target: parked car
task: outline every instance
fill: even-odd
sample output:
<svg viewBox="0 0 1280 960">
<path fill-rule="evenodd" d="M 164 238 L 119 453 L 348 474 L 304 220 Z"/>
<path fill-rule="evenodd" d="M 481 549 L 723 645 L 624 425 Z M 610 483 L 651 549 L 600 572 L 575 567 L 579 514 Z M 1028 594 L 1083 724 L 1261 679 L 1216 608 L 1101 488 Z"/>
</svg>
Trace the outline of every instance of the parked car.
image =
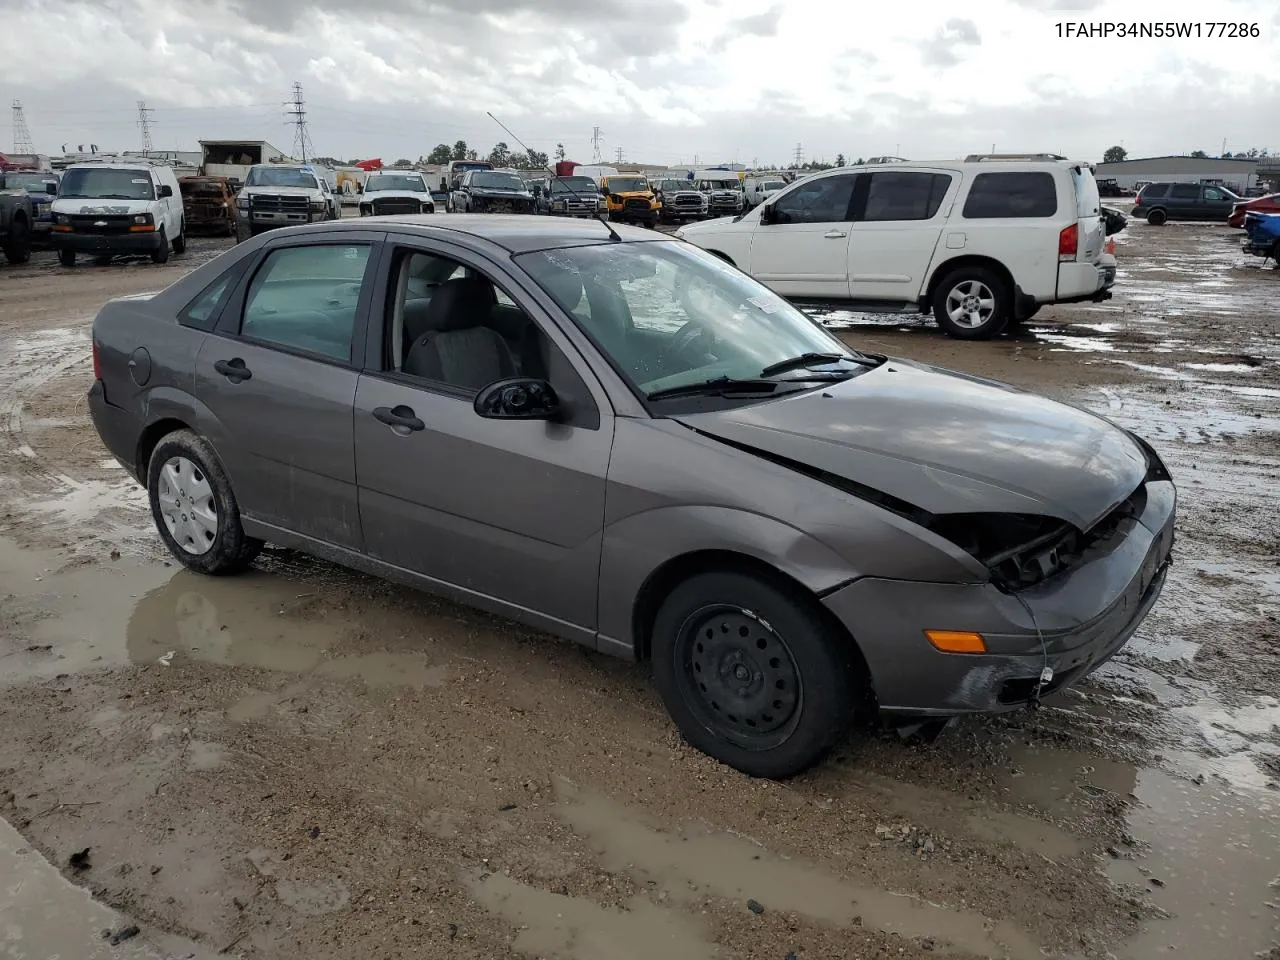
<svg viewBox="0 0 1280 960">
<path fill-rule="evenodd" d="M 53 224 L 52 204 L 60 175 L 53 171 L 10 170 L 0 173 L 0 192 L 24 191 L 29 198 L 32 208 L 32 220 L 30 224 L 31 240 L 45 240 L 51 235 Z M 51 194 L 50 185 L 54 188 Z"/>
<path fill-rule="evenodd" d="M 709 216 L 709 205 L 707 195 L 699 190 L 692 180 L 670 177 L 653 180 L 651 184 L 659 209 L 659 218 L 662 222 L 673 223 L 700 220 Z"/>
<path fill-rule="evenodd" d="M 298 224 L 341 219 L 341 201 L 332 190 L 326 178 L 310 164 L 265 163 L 252 166 L 237 197 L 237 236 L 242 241 L 265 231 Z"/>
<path fill-rule="evenodd" d="M 659 692 L 682 734 L 696 747 L 750 775 L 785 778 L 813 764 L 844 736 L 858 711 L 909 719 L 1012 709 L 1079 681 L 1115 653 L 1146 617 L 1162 588 L 1173 542 L 1176 492 L 1161 458 L 1145 440 L 1089 412 L 985 380 L 852 349 L 760 283 L 693 246 L 629 226 L 541 217 L 445 216 L 351 221 L 278 230 L 233 248 L 152 297 L 109 301 L 93 321 L 90 412 L 106 448 L 146 488 L 159 536 L 180 564 L 204 574 L 228 574 L 248 566 L 266 542 L 303 550 L 468 603 L 613 655 L 650 661 Z"/>
<path fill-rule="evenodd" d="M 609 220 L 626 223 L 638 223 L 653 228 L 658 221 L 660 206 L 656 196 L 645 177 L 637 174 L 614 174 L 599 178 L 599 193 L 606 198 Z"/>
<path fill-rule="evenodd" d="M 1273 193 L 1249 200 L 1242 200 L 1235 204 L 1228 219 L 1228 225 L 1234 228 L 1244 228 L 1246 216 L 1249 212 L 1272 214 L 1280 212 L 1280 193 Z"/>
<path fill-rule="evenodd" d="M 1247 238 L 1243 248 L 1246 253 L 1275 260 L 1278 267 L 1280 267 L 1280 213 L 1262 213 L 1250 211 L 1246 216 L 1245 230 Z"/>
<path fill-rule="evenodd" d="M 189 229 L 235 236 L 236 232 L 236 193 L 227 177 L 206 176 L 179 177 L 179 185 L 186 223 Z"/>
<path fill-rule="evenodd" d="M 30 198 L 25 189 L 0 189 L 0 250 L 9 264 L 21 264 L 29 261 L 32 227 L 36 214 Z"/>
<path fill-rule="evenodd" d="M 179 185 L 173 167 L 164 162 L 130 157 L 120 157 L 74 163 L 64 170 L 51 207 L 54 218 L 53 243 L 63 267 L 75 267 L 79 253 L 91 255 L 101 262 L 122 254 L 146 254 L 156 263 L 166 263 L 171 252 L 181 254 L 186 250 L 185 216 Z"/>
<path fill-rule="evenodd" d="M 1134 218 L 1145 218 L 1151 225 L 1161 225 L 1170 220 L 1219 221 L 1226 220 L 1242 199 L 1221 185 L 1173 182 L 1153 182 L 1143 188 L 1136 198 L 1131 214 Z"/>
<path fill-rule="evenodd" d="M 800 179 L 748 214 L 681 227 L 675 234 L 738 266 L 780 294 L 796 300 L 836 303 L 871 312 L 931 311 L 944 332 L 961 339 L 987 339 L 1028 318 L 1043 304 L 1106 300 L 1110 295 L 1101 261 L 1105 231 L 1096 184 L 1088 164 L 1055 159 L 990 159 L 931 163 L 903 162 L 831 169 Z"/>
<path fill-rule="evenodd" d="M 539 188 L 535 192 L 538 212 L 552 216 L 597 217 L 606 213 L 608 208 L 606 199 L 600 195 L 598 186 L 590 177 L 573 175 L 561 177 L 551 177 L 539 182 Z"/>
<path fill-rule="evenodd" d="M 489 170 L 469 170 L 461 178 L 450 199 L 450 209 L 456 213 L 506 213 L 529 214 L 536 212 L 536 205 L 533 195 L 520 176 L 512 172 Z"/>
<path fill-rule="evenodd" d="M 696 187 L 707 196 L 710 216 L 715 217 L 733 216 L 742 213 L 747 207 L 742 181 L 735 173 L 724 171 L 705 171 L 695 179 Z"/>
<path fill-rule="evenodd" d="M 746 206 L 752 208 L 766 201 L 786 187 L 786 183 L 780 176 L 772 177 L 748 177 L 742 180 Z"/>
<path fill-rule="evenodd" d="M 358 204 L 360 216 L 373 216 L 435 213 L 436 205 L 424 174 L 414 171 L 383 171 L 369 174 Z"/>
</svg>

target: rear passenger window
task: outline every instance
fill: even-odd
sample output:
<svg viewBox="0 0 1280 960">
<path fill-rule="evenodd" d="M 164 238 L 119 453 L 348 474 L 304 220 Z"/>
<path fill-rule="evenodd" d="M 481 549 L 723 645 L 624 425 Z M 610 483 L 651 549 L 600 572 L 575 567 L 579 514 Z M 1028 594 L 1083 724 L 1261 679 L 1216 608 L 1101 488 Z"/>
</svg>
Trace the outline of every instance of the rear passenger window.
<svg viewBox="0 0 1280 960">
<path fill-rule="evenodd" d="M 1058 208 L 1056 183 L 1051 172 L 1003 172 L 981 173 L 975 177 L 964 206 L 962 215 L 966 219 L 1041 218 L 1055 216 Z"/>
<path fill-rule="evenodd" d="M 1197 200 L 1200 196 L 1200 187 L 1195 184 L 1173 184 L 1170 191 L 1170 199 L 1189 200 Z"/>
<path fill-rule="evenodd" d="M 342 361 L 350 361 L 356 314 L 371 248 L 364 244 L 318 245 L 278 249 L 271 252 L 253 277 L 246 298 L 240 333 L 245 337 Z"/>
<path fill-rule="evenodd" d="M 1169 184 L 1165 183 L 1155 184 L 1150 185 L 1141 191 L 1143 199 L 1159 199 L 1167 196 L 1169 189 Z"/>
<path fill-rule="evenodd" d="M 917 172 L 878 172 L 870 175 L 870 184 L 862 220 L 867 221 L 905 221 L 930 219 L 936 214 L 952 179 L 949 175 Z"/>
</svg>

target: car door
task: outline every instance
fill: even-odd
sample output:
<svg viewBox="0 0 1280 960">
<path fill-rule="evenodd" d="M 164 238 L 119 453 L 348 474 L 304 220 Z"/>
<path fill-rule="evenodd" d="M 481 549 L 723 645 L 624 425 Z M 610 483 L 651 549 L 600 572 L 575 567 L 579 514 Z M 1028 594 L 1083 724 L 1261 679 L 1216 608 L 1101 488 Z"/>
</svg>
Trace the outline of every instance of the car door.
<svg viewBox="0 0 1280 960">
<path fill-rule="evenodd" d="M 359 550 L 362 542 L 355 478 L 352 415 L 370 293 L 369 276 L 379 236 L 333 232 L 269 241 L 243 279 L 196 358 L 195 390 L 203 410 L 198 428 L 211 442 L 226 467 L 243 512 L 251 518 L 338 546 Z"/>
<path fill-rule="evenodd" d="M 1221 188 L 1213 185 L 1204 185 L 1202 189 L 1202 215 L 1204 219 L 1216 221 L 1227 219 L 1231 214 L 1238 199 Z"/>
<path fill-rule="evenodd" d="M 1200 211 L 1200 203 L 1201 189 L 1199 184 L 1185 183 L 1174 183 L 1170 187 L 1167 203 L 1168 214 L 1170 219 L 1197 219 L 1201 216 Z"/>
<path fill-rule="evenodd" d="M 943 171 L 923 170 L 892 170 L 862 174 L 855 190 L 849 248 L 850 294 L 853 299 L 900 302 L 913 301 L 919 296 L 958 187 L 959 178 Z"/>
<path fill-rule="evenodd" d="M 435 241 L 407 240 L 389 256 L 387 317 L 370 327 L 369 361 L 356 391 L 354 437 L 361 517 L 369 556 L 454 588 L 460 597 L 518 617 L 531 612 L 550 628 L 569 628 L 590 643 L 594 637 L 607 470 L 613 435 L 612 411 L 581 357 L 530 293 L 490 262 Z M 480 382 L 499 379 L 515 371 L 548 379 L 568 411 L 562 421 L 484 419 L 473 409 Z M 410 373 L 415 343 L 437 336 L 441 325 L 456 334 L 447 349 L 456 361 L 471 346 L 477 349 L 465 381 L 441 365 L 439 371 Z M 433 313 L 451 286 L 473 282 L 494 284 L 485 296 L 460 312 Z M 407 279 L 426 274 L 453 278 L 429 290 L 415 289 Z"/>
<path fill-rule="evenodd" d="M 816 177 L 803 181 L 762 208 L 762 216 L 752 235 L 748 271 L 755 278 L 784 296 L 820 299 L 826 298 L 843 299 L 850 295 L 849 264 L 850 211 L 856 174 L 850 173 Z"/>
</svg>

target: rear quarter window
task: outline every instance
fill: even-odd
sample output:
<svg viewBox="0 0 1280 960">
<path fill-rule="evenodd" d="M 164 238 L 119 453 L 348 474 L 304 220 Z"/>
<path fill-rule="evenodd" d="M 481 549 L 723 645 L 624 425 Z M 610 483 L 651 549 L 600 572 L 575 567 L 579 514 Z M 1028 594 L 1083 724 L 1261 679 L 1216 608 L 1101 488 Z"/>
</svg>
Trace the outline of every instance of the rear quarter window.
<svg viewBox="0 0 1280 960">
<path fill-rule="evenodd" d="M 1164 198 L 1168 193 L 1170 185 L 1168 183 L 1150 184 L 1140 192 L 1143 200 L 1156 199 Z"/>
<path fill-rule="evenodd" d="M 1058 209 L 1057 186 L 1053 175 L 1048 172 L 1030 171 L 1026 172 L 998 172 L 980 173 L 974 178 L 962 212 L 963 219 L 1045 218 L 1054 216 Z"/>
</svg>

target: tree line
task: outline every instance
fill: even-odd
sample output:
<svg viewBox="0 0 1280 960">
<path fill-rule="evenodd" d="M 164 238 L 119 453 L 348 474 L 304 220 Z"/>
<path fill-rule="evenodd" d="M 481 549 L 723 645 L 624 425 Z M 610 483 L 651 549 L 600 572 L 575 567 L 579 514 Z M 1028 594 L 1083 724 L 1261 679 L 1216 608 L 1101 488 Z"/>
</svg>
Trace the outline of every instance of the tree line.
<svg viewBox="0 0 1280 960">
<path fill-rule="evenodd" d="M 1268 149 L 1255 147 L 1244 151 L 1222 153 L 1215 159 L 1265 159 L 1270 155 Z M 1103 154 L 1103 163 L 1116 163 L 1125 161 L 1129 153 L 1122 147 L 1117 145 L 1109 148 Z M 1187 156 L 1192 158 L 1209 159 L 1211 155 L 1202 150 L 1193 150 Z"/>
</svg>

